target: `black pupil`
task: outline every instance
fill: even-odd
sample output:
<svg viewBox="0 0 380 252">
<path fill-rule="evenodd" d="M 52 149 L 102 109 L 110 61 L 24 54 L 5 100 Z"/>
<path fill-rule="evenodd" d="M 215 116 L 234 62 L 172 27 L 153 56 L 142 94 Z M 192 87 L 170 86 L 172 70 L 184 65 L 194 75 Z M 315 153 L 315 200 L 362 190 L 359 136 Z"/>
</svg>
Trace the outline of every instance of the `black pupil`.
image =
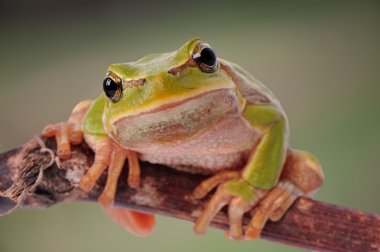
<svg viewBox="0 0 380 252">
<path fill-rule="evenodd" d="M 111 99 L 115 96 L 116 90 L 117 92 L 118 87 L 117 83 L 116 83 L 110 78 L 106 78 L 103 83 L 103 88 L 106 95 Z"/>
<path fill-rule="evenodd" d="M 200 53 L 199 61 L 204 64 L 208 65 L 209 66 L 214 66 L 216 64 L 216 60 L 217 60 L 216 56 L 214 52 L 211 48 L 204 48 Z"/>
</svg>

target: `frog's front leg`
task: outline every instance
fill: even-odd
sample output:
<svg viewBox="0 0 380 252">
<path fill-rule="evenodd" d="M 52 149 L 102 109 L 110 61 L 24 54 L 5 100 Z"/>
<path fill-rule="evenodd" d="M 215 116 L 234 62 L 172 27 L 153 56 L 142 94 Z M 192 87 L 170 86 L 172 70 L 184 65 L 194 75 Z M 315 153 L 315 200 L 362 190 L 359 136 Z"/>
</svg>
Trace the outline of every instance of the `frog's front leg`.
<svg viewBox="0 0 380 252">
<path fill-rule="evenodd" d="M 140 167 L 136 153 L 130 150 L 125 149 L 106 135 L 102 136 L 97 135 L 85 134 L 85 137 L 95 151 L 95 160 L 88 172 L 83 176 L 80 182 L 80 186 L 83 190 L 88 191 L 92 190 L 101 174 L 108 168 L 108 172 L 107 181 L 103 192 L 99 198 L 99 202 L 105 207 L 112 206 L 117 188 L 117 182 L 125 162 L 127 158 L 129 165 L 128 186 L 132 188 L 137 188 L 140 184 Z"/>
<path fill-rule="evenodd" d="M 71 155 L 71 149 L 70 144 L 76 145 L 81 143 L 84 136 L 87 144 L 92 148 L 95 153 L 95 160 L 88 172 L 82 178 L 80 184 L 81 188 L 86 191 L 90 191 L 94 186 L 97 180 L 103 172 L 108 168 L 108 175 L 105 188 L 99 200 L 103 206 L 107 207 L 113 204 L 114 196 L 116 191 L 117 181 L 123 167 L 126 159 L 128 159 L 129 165 L 128 185 L 132 188 L 137 188 L 140 184 L 140 169 L 138 159 L 135 152 L 125 149 L 105 134 L 100 132 L 96 134 L 88 133 L 83 133 L 82 128 L 84 118 L 88 110 L 94 109 L 103 105 L 101 99 L 94 102 L 89 100 L 85 100 L 76 105 L 67 121 L 56 124 L 47 125 L 43 130 L 42 134 L 47 137 L 55 137 L 57 144 L 57 154 L 60 159 L 69 159 Z M 101 115 L 96 119 L 101 120 Z"/>
<path fill-rule="evenodd" d="M 204 234 L 210 221 L 223 206 L 229 205 L 228 213 L 230 225 L 230 236 L 235 239 L 240 239 L 244 238 L 243 234 L 242 221 L 244 213 L 249 212 L 253 207 L 259 203 L 259 206 L 252 219 L 250 226 L 245 234 L 247 238 L 257 238 L 262 228 L 269 216 L 274 219 L 280 218 L 287 208 L 300 193 L 302 190 L 298 187 L 293 185 L 292 181 L 284 181 L 287 176 L 276 186 L 283 167 L 287 148 L 286 143 L 286 120 L 281 113 L 271 106 L 263 105 L 249 105 L 244 112 L 244 116 L 251 125 L 262 133 L 262 137 L 257 145 L 243 170 L 237 174 L 232 172 L 223 172 L 205 181 L 195 189 L 194 196 L 197 198 L 202 198 L 216 186 L 220 183 L 216 192 L 197 221 L 194 228 L 195 233 Z M 296 174 L 299 178 L 302 174 Z"/>
<path fill-rule="evenodd" d="M 246 236 L 252 239 L 259 238 L 261 231 L 269 217 L 270 221 L 279 221 L 298 196 L 313 196 L 317 189 L 321 187 L 324 181 L 324 175 L 321 167 L 317 159 L 311 154 L 307 152 L 296 150 L 289 150 L 283 170 L 280 178 L 280 182 L 261 200 L 256 208 L 252 212 L 252 218 L 246 230 Z"/>
<path fill-rule="evenodd" d="M 139 213 L 121 208 L 112 207 L 116 191 L 118 178 L 124 165 L 125 160 L 128 159 L 129 166 L 128 185 L 132 188 L 137 188 L 140 184 L 140 169 L 137 154 L 132 151 L 124 149 L 105 134 L 97 134 L 83 133 L 82 128 L 83 120 L 85 115 L 90 108 L 94 109 L 98 104 L 97 102 L 83 101 L 78 104 L 74 109 L 67 122 L 60 123 L 46 126 L 41 134 L 47 137 L 55 137 L 57 142 L 57 154 L 59 158 L 64 159 L 70 158 L 71 154 L 70 144 L 80 144 L 85 139 L 87 143 L 95 153 L 95 157 L 94 162 L 86 174 L 81 178 L 80 187 L 86 191 L 90 191 L 95 185 L 97 180 L 108 167 L 108 175 L 105 188 L 98 201 L 103 205 L 105 211 L 110 218 L 129 231 L 138 236 L 146 236 L 151 233 L 155 225 L 155 219 L 153 215 Z"/>
<path fill-rule="evenodd" d="M 99 198 L 99 201 L 107 215 L 114 221 L 125 229 L 137 236 L 144 237 L 150 234 L 155 226 L 155 218 L 153 215 L 136 212 L 113 206 L 118 180 L 126 159 L 128 159 L 129 168 L 128 183 L 129 187 L 136 188 L 140 186 L 140 167 L 136 152 L 131 151 L 124 148 L 105 135 L 103 136 L 89 134 L 85 133 L 85 140 L 93 147 L 95 154 L 95 160 L 88 172 L 83 176 L 80 182 L 80 186 L 83 190 L 88 191 L 92 190 L 101 174 L 108 168 L 108 174 L 105 187 Z"/>
</svg>

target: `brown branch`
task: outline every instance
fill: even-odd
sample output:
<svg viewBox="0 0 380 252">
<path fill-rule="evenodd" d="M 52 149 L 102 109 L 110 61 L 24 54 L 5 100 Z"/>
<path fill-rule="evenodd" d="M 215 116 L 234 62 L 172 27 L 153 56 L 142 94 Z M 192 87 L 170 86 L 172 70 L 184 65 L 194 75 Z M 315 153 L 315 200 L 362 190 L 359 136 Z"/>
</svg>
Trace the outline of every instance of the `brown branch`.
<svg viewBox="0 0 380 252">
<path fill-rule="evenodd" d="M 96 201 L 104 185 L 106 177 L 105 173 L 100 179 L 95 189 L 89 193 L 83 192 L 78 186 L 78 182 L 83 173 L 89 168 L 93 160 L 93 154 L 85 144 L 73 149 L 73 157 L 68 161 L 50 164 L 50 152 L 41 152 L 40 148 L 36 141 L 32 141 L 16 149 L 0 154 L 0 189 L 4 192 L 0 198 L 0 216 L 9 212 L 16 207 L 18 202 L 22 202 L 22 206 L 37 208 L 48 207 L 57 203 L 67 201 Z M 276 223 L 268 223 L 262 233 L 262 238 L 299 247 L 322 251 L 380 251 L 380 216 L 360 212 L 312 200 L 307 198 L 300 198 L 292 207 L 283 219 Z M 136 190 L 128 188 L 125 183 L 120 183 L 116 199 L 116 204 L 141 211 L 169 216 L 190 221 L 194 221 L 200 212 L 207 199 L 200 201 L 194 200 L 190 197 L 192 190 L 206 177 L 178 172 L 164 166 L 142 163 L 142 186 Z M 228 220 L 225 212 L 220 212 L 210 225 L 223 230 L 228 229 Z M 55 150 L 55 141 L 45 141 L 49 149 Z M 125 181 L 127 166 L 121 179 Z M 245 216 L 245 225 L 249 220 L 249 216 Z"/>
</svg>

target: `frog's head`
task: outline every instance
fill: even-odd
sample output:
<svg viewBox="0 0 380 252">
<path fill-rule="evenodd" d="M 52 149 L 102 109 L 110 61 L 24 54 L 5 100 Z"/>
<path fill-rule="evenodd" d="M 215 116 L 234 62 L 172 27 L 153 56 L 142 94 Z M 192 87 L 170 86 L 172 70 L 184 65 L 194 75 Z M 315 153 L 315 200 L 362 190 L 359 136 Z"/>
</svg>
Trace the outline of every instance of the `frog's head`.
<svg viewBox="0 0 380 252">
<path fill-rule="evenodd" d="M 211 47 L 205 42 L 199 39 L 192 39 L 176 51 L 159 54 L 150 54 L 135 62 L 110 65 L 103 86 L 107 99 L 104 117 L 105 123 L 108 133 L 125 146 L 139 146 L 143 143 L 158 141 L 165 142 L 187 138 L 216 122 L 230 113 L 236 113 L 239 108 L 239 100 L 235 92 L 235 85 L 231 79 L 220 67 L 219 60 Z"/>
</svg>

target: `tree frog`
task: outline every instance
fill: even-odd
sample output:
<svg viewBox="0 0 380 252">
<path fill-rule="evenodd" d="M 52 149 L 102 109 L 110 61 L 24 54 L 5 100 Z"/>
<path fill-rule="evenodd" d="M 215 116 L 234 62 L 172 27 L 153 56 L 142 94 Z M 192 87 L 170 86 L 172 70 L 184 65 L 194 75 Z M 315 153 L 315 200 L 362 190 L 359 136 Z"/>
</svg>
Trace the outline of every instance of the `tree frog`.
<svg viewBox="0 0 380 252">
<path fill-rule="evenodd" d="M 45 126 L 43 136 L 57 138 L 57 155 L 62 159 L 70 159 L 70 144 L 79 144 L 84 140 L 95 152 L 94 164 L 81 179 L 80 186 L 84 191 L 90 191 L 101 174 L 108 168 L 107 182 L 99 200 L 110 217 L 133 233 L 142 236 L 149 235 L 155 224 L 154 216 L 117 208 L 113 204 L 118 179 L 125 160 L 129 163 L 128 185 L 133 189 L 140 186 L 139 160 L 161 164 L 185 172 L 211 175 L 195 189 L 192 196 L 198 200 L 214 193 L 203 209 L 194 226 L 196 234 L 204 234 L 210 221 L 224 206 L 228 206 L 230 229 L 228 234 L 231 239 L 257 239 L 268 219 L 275 221 L 279 220 L 298 196 L 303 195 L 311 196 L 323 184 L 324 176 L 319 162 L 312 154 L 290 148 L 288 123 L 284 110 L 272 92 L 240 66 L 217 57 L 210 45 L 201 39 L 193 38 L 176 51 L 158 54 L 150 54 L 134 62 L 110 65 L 103 82 L 103 92 L 97 99 L 82 101 L 74 109 L 67 122 Z M 251 212 L 252 218 L 246 229 L 242 225 L 243 214 Z"/>
</svg>

